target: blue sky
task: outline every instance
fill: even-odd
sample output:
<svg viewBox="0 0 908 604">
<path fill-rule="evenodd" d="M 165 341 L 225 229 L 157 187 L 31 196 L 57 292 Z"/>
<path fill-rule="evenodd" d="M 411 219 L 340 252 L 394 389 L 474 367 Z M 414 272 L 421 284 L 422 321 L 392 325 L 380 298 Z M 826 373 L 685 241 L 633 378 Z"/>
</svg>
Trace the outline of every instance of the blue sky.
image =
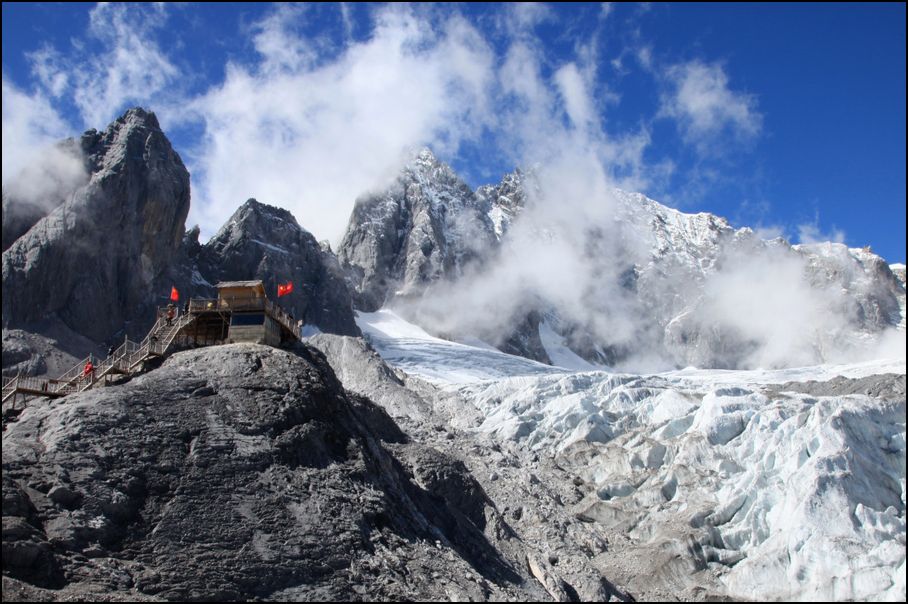
<svg viewBox="0 0 908 604">
<path fill-rule="evenodd" d="M 710 211 L 769 235 L 782 234 L 794 242 L 833 239 L 855 246 L 868 245 L 891 262 L 905 262 L 905 4 L 806 5 L 749 4 L 367 5 L 121 5 L 4 3 L 3 8 L 3 186 L 51 140 L 104 126 L 129 106 L 140 104 L 154 111 L 193 175 L 193 207 L 190 218 L 211 235 L 248 196 L 286 207 L 317 236 L 337 240 L 356 196 L 383 183 L 412 148 L 427 145 L 475 186 L 494 181 L 518 165 L 589 166 L 609 183 L 637 190 L 684 212 Z"/>
</svg>

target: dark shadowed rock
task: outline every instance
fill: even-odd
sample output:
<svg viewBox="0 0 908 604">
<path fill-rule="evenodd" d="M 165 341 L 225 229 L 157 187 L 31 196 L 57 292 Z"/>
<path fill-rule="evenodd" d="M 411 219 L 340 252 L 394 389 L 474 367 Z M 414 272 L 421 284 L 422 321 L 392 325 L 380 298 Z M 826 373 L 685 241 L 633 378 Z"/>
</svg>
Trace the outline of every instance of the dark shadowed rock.
<svg viewBox="0 0 908 604">
<path fill-rule="evenodd" d="M 522 321 L 516 322 L 512 330 L 503 338 L 499 341 L 492 340 L 496 347 L 505 352 L 513 354 L 548 364 L 552 363 L 540 339 L 539 326 L 541 321 L 539 313 L 534 310 L 525 315 Z"/>
</svg>

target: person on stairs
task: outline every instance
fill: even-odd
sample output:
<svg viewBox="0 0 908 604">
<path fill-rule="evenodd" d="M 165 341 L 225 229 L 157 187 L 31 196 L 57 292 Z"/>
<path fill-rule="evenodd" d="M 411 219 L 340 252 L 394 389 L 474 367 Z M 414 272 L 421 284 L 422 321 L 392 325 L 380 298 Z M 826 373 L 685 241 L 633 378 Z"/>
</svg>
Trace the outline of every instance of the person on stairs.
<svg viewBox="0 0 908 604">
<path fill-rule="evenodd" d="M 91 359 L 90 357 L 83 369 L 83 378 L 91 379 L 94 370 L 94 366 Z"/>
</svg>

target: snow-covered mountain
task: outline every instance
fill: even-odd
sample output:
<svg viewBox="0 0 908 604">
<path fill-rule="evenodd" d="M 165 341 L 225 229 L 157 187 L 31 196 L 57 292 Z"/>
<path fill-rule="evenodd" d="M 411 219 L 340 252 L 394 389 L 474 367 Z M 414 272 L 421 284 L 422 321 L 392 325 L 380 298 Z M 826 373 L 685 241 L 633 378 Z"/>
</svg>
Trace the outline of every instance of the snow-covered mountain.
<svg viewBox="0 0 908 604">
<path fill-rule="evenodd" d="M 495 239 L 492 234 L 494 227 L 487 210 L 474 193 L 448 166 L 439 161 L 425 148 L 404 169 L 387 191 L 358 198 L 338 253 L 341 262 L 349 269 L 356 287 L 358 308 L 368 311 L 376 310 L 391 298 L 422 294 L 426 288 L 443 279 L 456 279 L 470 262 L 480 259 Z"/>
<path fill-rule="evenodd" d="M 551 363 L 541 337 L 557 340 L 589 363 L 613 366 L 655 367 L 688 366 L 727 368 L 808 364 L 866 356 L 880 334 L 900 324 L 905 288 L 883 260 L 869 251 L 832 243 L 794 246 L 782 239 L 762 240 L 749 228 L 734 229 L 725 219 L 708 213 L 688 214 L 667 207 L 641 194 L 614 189 L 601 200 L 566 204 L 541 188 L 534 173 L 512 172 L 498 184 L 473 191 L 449 168 L 424 149 L 402 172 L 390 190 L 358 199 L 338 255 L 348 271 L 362 310 L 373 311 L 387 304 L 439 336 L 480 338 L 503 350 Z"/>
</svg>

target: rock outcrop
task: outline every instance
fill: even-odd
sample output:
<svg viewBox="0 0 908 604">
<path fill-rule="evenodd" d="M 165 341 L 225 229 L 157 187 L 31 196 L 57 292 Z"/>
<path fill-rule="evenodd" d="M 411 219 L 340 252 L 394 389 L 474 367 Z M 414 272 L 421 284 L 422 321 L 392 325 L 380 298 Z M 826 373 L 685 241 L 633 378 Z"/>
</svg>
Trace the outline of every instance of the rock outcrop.
<svg viewBox="0 0 908 604">
<path fill-rule="evenodd" d="M 367 400 L 345 392 L 320 353 L 304 346 L 292 351 L 240 344 L 176 353 L 161 367 L 124 385 L 73 395 L 60 402 L 31 404 L 3 434 L 3 523 L 4 577 L 42 588 L 63 589 L 58 595 L 86 593 L 185 600 L 233 600 L 254 598 L 336 600 L 541 599 L 545 595 L 523 564 L 523 547 L 464 464 L 427 446 L 410 442 L 385 412 Z"/>
</svg>

